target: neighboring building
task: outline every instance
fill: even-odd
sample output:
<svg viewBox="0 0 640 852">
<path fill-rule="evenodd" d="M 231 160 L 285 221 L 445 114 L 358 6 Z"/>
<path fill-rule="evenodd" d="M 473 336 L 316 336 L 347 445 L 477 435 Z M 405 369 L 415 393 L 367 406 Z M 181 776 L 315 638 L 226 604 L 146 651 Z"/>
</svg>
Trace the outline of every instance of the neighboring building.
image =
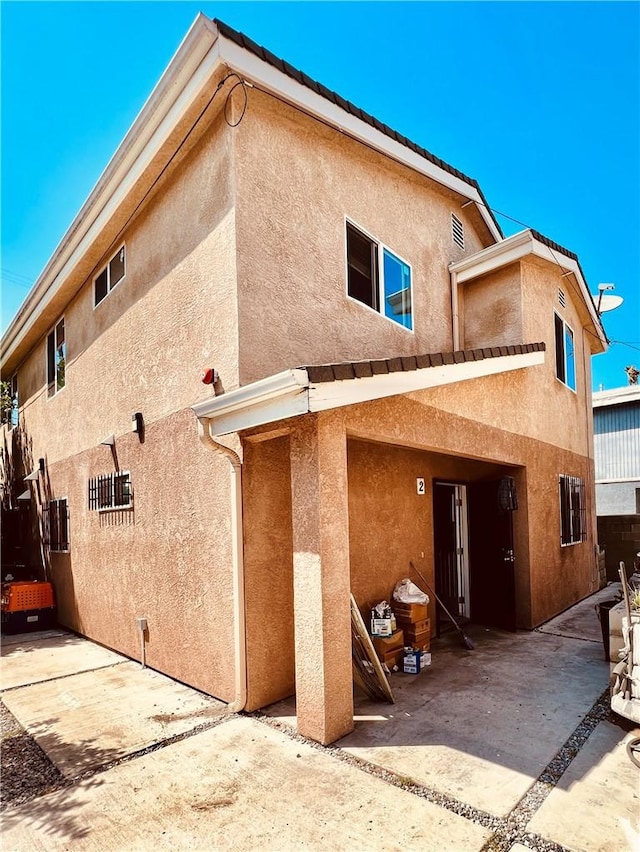
<svg viewBox="0 0 640 852">
<path fill-rule="evenodd" d="M 138 618 L 147 618 L 146 663 L 240 708 L 254 709 L 296 693 L 299 731 L 327 743 L 353 728 L 350 590 L 362 608 L 385 597 L 414 561 L 458 614 L 499 628 L 532 628 L 597 589 L 590 356 L 606 349 L 606 338 L 575 255 L 532 230 L 504 238 L 475 182 L 227 27 L 200 15 L 2 340 L 3 375 L 16 378 L 20 422 L 4 438 L 15 468 L 5 502 L 27 489 L 30 522 L 45 533 L 28 562 L 42 560 L 55 584 L 62 624 L 133 657 L 139 653 Z"/>
<path fill-rule="evenodd" d="M 598 523 L 598 542 L 605 550 L 607 577 L 612 580 L 618 580 L 619 561 L 624 561 L 627 568 L 631 568 L 640 549 L 640 385 L 631 385 L 607 391 L 593 393 L 594 439 L 596 490 L 596 507 Z"/>
</svg>

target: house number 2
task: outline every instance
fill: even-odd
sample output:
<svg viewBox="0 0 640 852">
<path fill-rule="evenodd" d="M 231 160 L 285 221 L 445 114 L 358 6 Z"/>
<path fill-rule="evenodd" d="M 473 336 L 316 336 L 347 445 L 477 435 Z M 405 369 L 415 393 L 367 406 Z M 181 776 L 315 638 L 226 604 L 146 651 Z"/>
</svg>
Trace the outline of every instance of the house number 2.
<svg viewBox="0 0 640 852">
<path fill-rule="evenodd" d="M 418 495 L 425 495 L 425 479 L 420 477 L 416 478 L 416 489 Z"/>
</svg>

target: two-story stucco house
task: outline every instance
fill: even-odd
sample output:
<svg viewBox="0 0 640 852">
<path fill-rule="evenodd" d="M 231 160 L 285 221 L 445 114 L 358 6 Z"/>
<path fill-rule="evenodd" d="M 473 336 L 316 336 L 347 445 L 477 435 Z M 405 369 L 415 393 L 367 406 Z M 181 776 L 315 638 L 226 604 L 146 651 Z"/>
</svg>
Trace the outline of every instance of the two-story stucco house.
<svg viewBox="0 0 640 852">
<path fill-rule="evenodd" d="M 241 709 L 255 709 L 296 693 L 299 731 L 324 743 L 336 740 L 354 726 L 349 592 L 363 609 L 388 595 L 414 562 L 459 615 L 502 629 L 532 628 L 597 589 L 590 356 L 605 349 L 605 336 L 575 255 L 532 230 L 504 239 L 477 183 L 221 23 L 199 16 L 2 340 L 3 375 L 18 387 L 19 425 L 5 428 L 5 446 L 13 446 L 21 505 L 37 533 L 30 563 L 42 557 L 56 589 L 61 623 L 133 658 L 139 654 L 138 618 L 146 618 L 146 663 Z"/>
</svg>

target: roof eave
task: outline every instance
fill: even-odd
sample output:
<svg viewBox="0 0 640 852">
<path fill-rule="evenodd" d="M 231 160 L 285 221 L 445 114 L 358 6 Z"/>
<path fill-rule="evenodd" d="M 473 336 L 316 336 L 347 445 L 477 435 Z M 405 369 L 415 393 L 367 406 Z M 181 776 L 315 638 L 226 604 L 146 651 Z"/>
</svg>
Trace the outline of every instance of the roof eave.
<svg viewBox="0 0 640 852">
<path fill-rule="evenodd" d="M 454 273 L 458 284 L 473 280 L 531 255 L 558 266 L 566 273 L 573 274 L 578 284 L 581 296 L 597 334 L 603 353 L 608 347 L 608 340 L 583 274 L 577 256 L 564 253 L 559 247 L 554 248 L 528 228 L 491 246 L 450 265 L 449 270 Z"/>
</svg>

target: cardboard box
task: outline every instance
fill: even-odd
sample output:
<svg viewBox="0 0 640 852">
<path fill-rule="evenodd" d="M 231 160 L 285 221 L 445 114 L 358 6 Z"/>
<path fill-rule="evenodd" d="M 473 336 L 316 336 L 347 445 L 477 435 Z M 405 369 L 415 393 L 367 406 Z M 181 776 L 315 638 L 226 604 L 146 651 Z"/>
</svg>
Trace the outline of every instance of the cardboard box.
<svg viewBox="0 0 640 852">
<path fill-rule="evenodd" d="M 414 648 L 417 648 L 425 650 L 429 650 L 430 644 L 430 632 L 429 630 L 418 632 L 408 629 L 404 631 L 406 644 L 410 645 Z"/>
<path fill-rule="evenodd" d="M 409 604 L 393 601 L 393 607 L 397 621 L 405 623 L 415 623 L 423 621 L 428 618 L 428 604 Z"/>
<path fill-rule="evenodd" d="M 383 655 L 382 661 L 391 672 L 396 667 L 402 671 L 404 652 L 404 648 L 400 648 L 393 651 L 389 651 Z"/>
<path fill-rule="evenodd" d="M 392 622 L 390 618 L 371 618 L 371 635 L 375 637 L 387 637 L 392 635 Z"/>
<path fill-rule="evenodd" d="M 417 622 L 402 621 L 402 625 L 404 629 L 408 629 L 417 632 L 431 631 L 431 627 L 430 618 L 425 619 Z"/>
<path fill-rule="evenodd" d="M 382 659 L 385 654 L 393 651 L 402 650 L 404 643 L 404 634 L 402 630 L 396 630 L 392 635 L 387 637 L 375 636 L 372 639 L 374 647 L 378 656 Z"/>
</svg>

